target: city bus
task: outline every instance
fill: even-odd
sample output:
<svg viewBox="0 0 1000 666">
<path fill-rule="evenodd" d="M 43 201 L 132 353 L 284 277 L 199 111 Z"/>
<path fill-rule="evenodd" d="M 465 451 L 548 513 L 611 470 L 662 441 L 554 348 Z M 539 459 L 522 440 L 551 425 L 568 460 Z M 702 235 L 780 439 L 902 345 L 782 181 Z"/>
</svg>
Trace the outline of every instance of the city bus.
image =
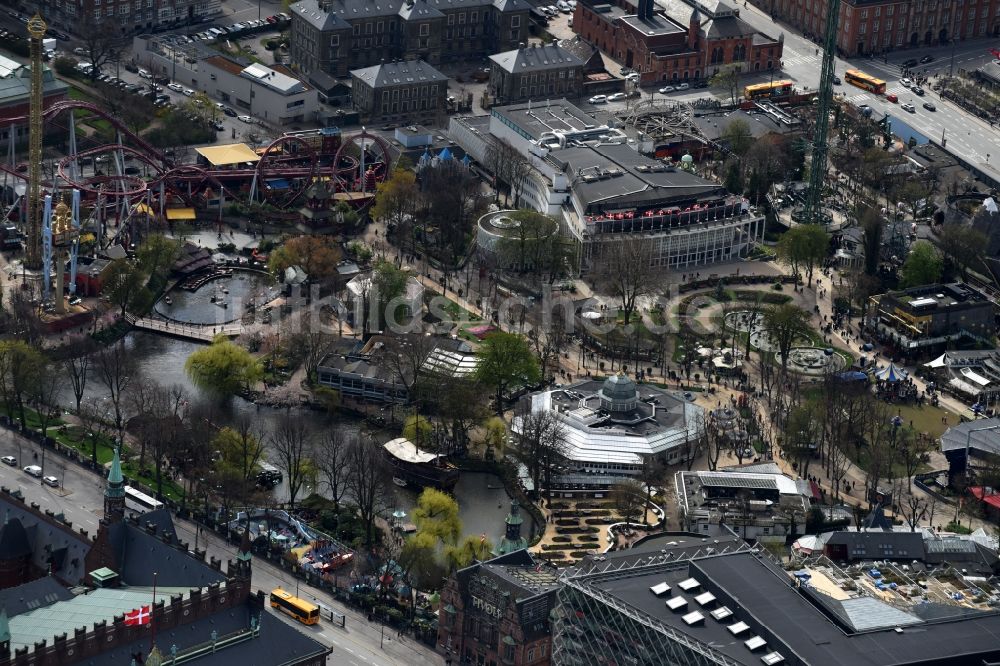
<svg viewBox="0 0 1000 666">
<path fill-rule="evenodd" d="M 270 603 L 271 607 L 287 614 L 302 623 L 308 625 L 318 624 L 319 619 L 319 609 L 317 605 L 305 601 L 292 595 L 280 588 L 275 588 L 270 595 Z"/>
<path fill-rule="evenodd" d="M 748 100 L 764 99 L 774 97 L 780 97 L 790 95 L 794 90 L 794 82 L 789 80 L 781 80 L 768 83 L 754 84 L 746 86 L 744 90 L 744 97 Z"/>
<path fill-rule="evenodd" d="M 882 80 L 869 75 L 859 70 L 852 69 L 846 71 L 844 79 L 848 83 L 855 86 L 877 94 L 884 94 L 886 87 L 886 82 Z"/>
<path fill-rule="evenodd" d="M 125 505 L 127 509 L 140 514 L 157 510 L 163 508 L 163 503 L 129 486 L 125 486 Z"/>
</svg>

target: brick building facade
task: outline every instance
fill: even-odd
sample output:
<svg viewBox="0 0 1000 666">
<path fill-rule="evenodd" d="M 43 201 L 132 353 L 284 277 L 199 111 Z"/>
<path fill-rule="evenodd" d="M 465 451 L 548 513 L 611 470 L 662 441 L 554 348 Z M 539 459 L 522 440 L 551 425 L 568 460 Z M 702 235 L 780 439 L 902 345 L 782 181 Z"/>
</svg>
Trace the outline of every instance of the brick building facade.
<svg viewBox="0 0 1000 666">
<path fill-rule="evenodd" d="M 675 81 L 680 82 L 709 78 L 726 65 L 734 65 L 742 72 L 767 71 L 780 68 L 783 43 L 781 38 L 773 38 L 759 32 L 739 17 L 739 10 L 712 0 L 666 0 L 655 5 L 653 0 L 638 0 L 638 6 L 627 0 L 614 0 L 613 4 L 596 0 L 580 0 L 573 16 L 573 28 L 576 33 L 622 64 L 639 72 L 641 84 Z"/>
<path fill-rule="evenodd" d="M 842 55 L 878 54 L 906 48 L 947 44 L 951 39 L 966 40 L 1000 36 L 1000 0 L 842 0 L 839 12 L 839 25 L 837 46 Z M 809 37 L 819 39 L 825 31 L 828 0 L 750 0 L 756 6 Z"/>
<path fill-rule="evenodd" d="M 303 0 L 291 6 L 291 35 L 290 48 L 292 60 L 303 72 L 321 71 L 337 77 L 346 77 L 349 71 L 377 65 L 380 61 L 421 59 L 433 65 L 453 61 L 471 61 L 490 54 L 515 48 L 527 38 L 530 6 L 526 0 Z"/>
<path fill-rule="evenodd" d="M 439 612 L 438 650 L 458 662 L 486 666 L 549 666 L 551 662 L 551 640 L 550 613 L 555 606 L 559 571 L 549 565 L 537 563 L 525 548 L 459 570 L 451 576 L 441 594 L 441 608 Z"/>
</svg>

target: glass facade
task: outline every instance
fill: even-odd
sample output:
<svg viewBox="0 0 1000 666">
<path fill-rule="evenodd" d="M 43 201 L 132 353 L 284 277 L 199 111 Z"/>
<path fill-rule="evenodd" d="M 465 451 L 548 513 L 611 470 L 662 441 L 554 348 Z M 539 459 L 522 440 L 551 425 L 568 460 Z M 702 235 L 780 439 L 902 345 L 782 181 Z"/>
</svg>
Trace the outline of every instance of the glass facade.
<svg viewBox="0 0 1000 666">
<path fill-rule="evenodd" d="M 560 666 L 608 665 L 613 666 L 705 666 L 711 665 L 738 666 L 738 662 L 631 607 L 604 591 L 590 584 L 592 578 L 606 578 L 610 576 L 630 576 L 633 571 L 587 575 L 564 580 L 559 592 L 553 632 L 553 663 Z M 677 565 L 686 569 L 688 563 L 684 560 Z"/>
</svg>

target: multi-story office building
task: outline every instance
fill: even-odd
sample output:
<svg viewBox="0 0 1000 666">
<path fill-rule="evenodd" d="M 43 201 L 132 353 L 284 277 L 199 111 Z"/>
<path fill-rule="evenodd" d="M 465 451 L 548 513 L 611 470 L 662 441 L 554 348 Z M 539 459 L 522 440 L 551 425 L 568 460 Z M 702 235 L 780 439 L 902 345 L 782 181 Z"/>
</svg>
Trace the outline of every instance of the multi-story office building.
<svg viewBox="0 0 1000 666">
<path fill-rule="evenodd" d="M 386 63 L 351 71 L 352 83 L 352 103 L 364 122 L 396 121 L 435 124 L 439 114 L 444 113 L 448 78 L 425 62 L 418 60 Z"/>
<path fill-rule="evenodd" d="M 136 33 L 161 27 L 177 26 L 199 22 L 205 17 L 209 17 L 221 12 L 220 0 L 42 0 L 36 7 L 51 26 L 62 28 L 72 33 L 108 26 L 121 30 L 123 34 Z"/>
<path fill-rule="evenodd" d="M 886 52 L 906 48 L 947 44 L 953 39 L 960 40 L 983 38 L 1000 35 L 1000 0 L 840 0 L 837 46 L 842 53 L 849 56 Z M 749 0 L 758 7 L 809 36 L 818 37 L 824 35 L 829 0 Z"/>
<path fill-rule="evenodd" d="M 581 0 L 577 5 L 573 19 L 574 32 L 612 57 L 638 72 L 642 83 L 695 80 L 710 77 L 726 65 L 735 65 L 742 72 L 766 71 L 780 68 L 783 40 L 759 32 L 739 17 L 740 9 L 715 0 L 667 0 L 657 3 L 652 0 L 615 0 L 611 3 L 600 0 Z"/>
<path fill-rule="evenodd" d="M 303 0 L 291 6 L 291 58 L 306 74 L 318 70 L 339 77 L 346 77 L 349 71 L 376 65 L 387 59 L 421 59 L 433 65 L 454 61 L 472 61 L 490 54 L 515 48 L 527 38 L 527 25 L 530 6 L 526 0 Z"/>
<path fill-rule="evenodd" d="M 584 62 L 568 50 L 555 43 L 543 44 L 538 43 L 490 56 L 490 76 L 487 91 L 495 104 L 508 104 L 532 99 L 537 100 L 551 98 L 576 98 L 582 94 Z"/>
<path fill-rule="evenodd" d="M 996 329 L 994 305 L 980 292 L 963 283 L 929 285 L 877 295 L 871 298 L 870 316 L 866 323 L 868 327 L 890 338 L 904 350 L 911 350 L 943 344 L 963 338 L 970 338 L 986 342 L 991 340 Z"/>
</svg>

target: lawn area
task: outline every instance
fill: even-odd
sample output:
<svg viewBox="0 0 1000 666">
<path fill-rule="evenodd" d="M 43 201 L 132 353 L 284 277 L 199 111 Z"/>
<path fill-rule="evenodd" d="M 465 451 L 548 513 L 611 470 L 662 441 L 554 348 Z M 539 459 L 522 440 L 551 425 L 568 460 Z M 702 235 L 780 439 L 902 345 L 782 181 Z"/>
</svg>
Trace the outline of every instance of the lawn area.
<svg viewBox="0 0 1000 666">
<path fill-rule="evenodd" d="M 74 87 L 70 87 L 68 94 L 68 97 L 73 100 L 90 102 L 94 101 L 94 98 L 82 90 L 78 88 Z"/>
<path fill-rule="evenodd" d="M 445 298 L 444 303 L 439 306 L 441 310 L 450 317 L 451 321 L 458 322 L 468 321 L 471 322 L 477 322 L 481 321 L 478 316 L 464 309 L 457 303 L 449 299 Z"/>
<path fill-rule="evenodd" d="M 139 467 L 134 461 L 122 461 L 122 472 L 126 477 L 140 480 L 143 485 L 147 486 L 154 496 L 156 488 L 155 475 L 155 471 L 150 464 L 144 468 L 148 470 L 149 476 L 143 476 Z M 184 493 L 180 485 L 168 479 L 164 476 L 162 483 L 162 489 L 164 498 L 179 502 L 182 500 Z"/>
<path fill-rule="evenodd" d="M 942 408 L 927 404 L 922 406 L 912 405 L 900 405 L 895 408 L 907 426 L 912 422 L 914 429 L 919 433 L 925 432 L 934 440 L 938 440 L 946 429 L 960 423 L 960 417 Z"/>
<path fill-rule="evenodd" d="M 26 424 L 28 428 L 37 430 L 41 428 L 41 424 L 38 413 L 33 409 L 26 407 L 24 411 Z M 0 414 L 5 414 L 14 422 L 20 423 L 20 414 L 16 408 L 10 412 L 4 407 L 0 407 Z M 57 426 L 65 423 L 60 418 L 56 417 L 49 420 L 48 427 Z"/>
<path fill-rule="evenodd" d="M 49 436 L 62 444 L 74 448 L 89 460 L 92 454 L 92 444 L 87 430 L 81 426 L 71 425 L 49 430 Z M 113 456 L 113 443 L 111 438 L 102 435 L 98 437 L 97 460 L 100 466 L 110 462 Z"/>
</svg>

